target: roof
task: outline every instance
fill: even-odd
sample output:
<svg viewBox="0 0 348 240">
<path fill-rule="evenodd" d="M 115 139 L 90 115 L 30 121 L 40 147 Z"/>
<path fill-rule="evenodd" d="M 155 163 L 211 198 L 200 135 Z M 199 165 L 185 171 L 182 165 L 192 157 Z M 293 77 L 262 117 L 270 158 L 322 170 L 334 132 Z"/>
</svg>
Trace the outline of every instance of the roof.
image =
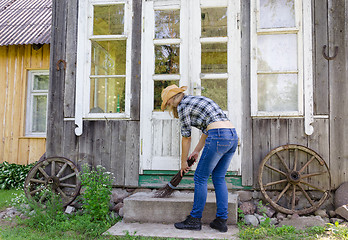
<svg viewBox="0 0 348 240">
<path fill-rule="evenodd" d="M 38 44 L 46 44 L 50 43 L 51 27 L 52 4 L 52 0 L 0 0 L 0 46 L 11 45 Z"/>
</svg>

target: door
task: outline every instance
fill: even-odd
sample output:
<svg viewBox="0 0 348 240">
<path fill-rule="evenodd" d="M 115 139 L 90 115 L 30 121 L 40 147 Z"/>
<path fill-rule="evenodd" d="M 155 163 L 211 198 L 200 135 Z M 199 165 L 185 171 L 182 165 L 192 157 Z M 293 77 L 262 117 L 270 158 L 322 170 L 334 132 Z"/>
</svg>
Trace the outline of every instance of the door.
<svg viewBox="0 0 348 240">
<path fill-rule="evenodd" d="M 180 124 L 177 119 L 173 119 L 167 111 L 161 112 L 161 90 L 172 84 L 179 86 L 189 86 L 185 94 L 196 95 L 202 95 L 210 98 L 217 102 L 226 113 L 236 127 L 240 137 L 241 121 L 241 84 L 240 43 L 241 37 L 239 23 L 240 2 L 230 0 L 168 0 L 148 0 L 143 2 L 142 70 L 141 125 L 141 151 L 140 174 L 144 170 L 178 170 L 180 166 L 181 137 L 180 132 Z M 228 171 L 234 171 L 240 174 L 241 158 L 239 146 Z M 200 138 L 200 131 L 192 127 L 192 151 Z"/>
</svg>

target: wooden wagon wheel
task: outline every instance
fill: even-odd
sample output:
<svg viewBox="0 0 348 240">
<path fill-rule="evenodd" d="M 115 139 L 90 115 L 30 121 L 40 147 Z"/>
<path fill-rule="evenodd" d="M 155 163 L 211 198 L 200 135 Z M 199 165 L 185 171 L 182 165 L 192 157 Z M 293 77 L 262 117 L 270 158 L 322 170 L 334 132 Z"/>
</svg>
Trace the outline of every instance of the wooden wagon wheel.
<svg viewBox="0 0 348 240">
<path fill-rule="evenodd" d="M 78 175 L 79 172 L 75 164 L 70 160 L 66 158 L 60 157 L 50 157 L 39 161 L 29 172 L 26 178 L 24 186 L 24 190 L 27 198 L 31 199 L 40 204 L 44 204 L 48 197 L 48 194 L 50 191 L 57 194 L 61 197 L 63 206 L 67 206 L 69 204 L 75 199 L 79 192 L 81 185 Z"/>
<path fill-rule="evenodd" d="M 266 157 L 262 161 L 259 168 L 259 175 L 258 180 L 261 191 L 267 201 L 278 211 L 288 214 L 308 214 L 318 209 L 329 196 L 331 184 L 331 178 L 328 166 L 322 158 L 314 151 L 306 147 L 293 144 L 277 147 L 268 153 Z"/>
</svg>

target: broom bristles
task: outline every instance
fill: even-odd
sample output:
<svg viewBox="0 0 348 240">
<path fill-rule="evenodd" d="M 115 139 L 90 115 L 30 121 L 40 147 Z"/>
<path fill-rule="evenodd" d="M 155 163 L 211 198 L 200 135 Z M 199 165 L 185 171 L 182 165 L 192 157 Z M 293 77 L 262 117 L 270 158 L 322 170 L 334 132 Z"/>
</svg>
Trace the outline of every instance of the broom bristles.
<svg viewBox="0 0 348 240">
<path fill-rule="evenodd" d="M 155 197 L 160 198 L 169 197 L 174 191 L 181 181 L 185 173 L 185 172 L 182 173 L 182 177 L 181 175 L 181 171 L 177 171 L 179 172 L 172 178 L 170 182 L 163 187 L 156 191 L 155 196 Z M 187 162 L 189 167 L 191 167 L 195 161 L 195 160 L 193 157 L 187 160 Z"/>
</svg>

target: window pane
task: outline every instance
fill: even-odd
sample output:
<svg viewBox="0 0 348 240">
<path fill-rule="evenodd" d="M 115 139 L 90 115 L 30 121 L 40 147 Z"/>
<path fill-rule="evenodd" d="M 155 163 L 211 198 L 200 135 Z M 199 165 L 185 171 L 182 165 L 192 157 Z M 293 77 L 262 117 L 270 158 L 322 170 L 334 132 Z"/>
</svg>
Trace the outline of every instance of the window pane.
<svg viewBox="0 0 348 240">
<path fill-rule="evenodd" d="M 202 42 L 201 49 L 201 72 L 204 73 L 226 73 L 227 71 L 227 43 L 215 43 L 203 44 Z"/>
<path fill-rule="evenodd" d="M 178 74 L 179 72 L 179 65 L 180 49 L 180 45 L 156 45 L 155 48 L 155 74 Z"/>
<path fill-rule="evenodd" d="M 291 27 L 295 27 L 295 17 L 294 4 L 294 0 L 260 0 L 260 28 L 268 28 Z"/>
<path fill-rule="evenodd" d="M 227 80 L 225 79 L 203 79 L 202 81 L 201 79 L 201 84 L 202 88 L 201 95 L 209 98 L 216 102 L 223 110 L 227 110 Z"/>
<path fill-rule="evenodd" d="M 91 78 L 90 106 L 90 113 L 121 113 L 125 111 L 125 78 Z"/>
<path fill-rule="evenodd" d="M 47 102 L 47 96 L 45 95 L 37 95 L 33 96 L 33 102 L 32 123 L 32 127 L 31 131 L 34 132 L 46 132 L 46 122 Z"/>
<path fill-rule="evenodd" d="M 201 14 L 201 37 L 216 37 L 227 36 L 227 8 L 203 8 Z"/>
<path fill-rule="evenodd" d="M 298 111 L 298 87 L 297 74 L 258 74 L 258 111 Z"/>
<path fill-rule="evenodd" d="M 34 79 L 33 90 L 48 90 L 49 82 L 49 75 L 34 75 Z"/>
<path fill-rule="evenodd" d="M 161 106 L 162 102 L 161 95 L 162 90 L 168 86 L 174 84 L 178 86 L 179 86 L 179 82 L 178 80 L 166 81 L 162 80 L 164 81 L 154 81 L 154 110 L 157 111 L 161 111 Z"/>
<path fill-rule="evenodd" d="M 126 40 L 116 40 L 114 41 L 92 41 L 91 70 L 91 75 L 125 75 L 126 71 Z"/>
<path fill-rule="evenodd" d="M 170 38 L 179 38 L 180 36 L 180 10 L 159 10 L 155 11 L 155 38 L 157 39 Z"/>
<path fill-rule="evenodd" d="M 95 5 L 94 8 L 93 31 L 93 35 L 120 35 L 124 33 L 124 4 L 117 4 L 113 5 L 105 5 L 101 6 Z"/>
<path fill-rule="evenodd" d="M 297 34 L 280 34 L 278 35 L 262 35 L 258 36 L 258 70 L 261 71 L 290 70 L 297 70 Z"/>
</svg>

